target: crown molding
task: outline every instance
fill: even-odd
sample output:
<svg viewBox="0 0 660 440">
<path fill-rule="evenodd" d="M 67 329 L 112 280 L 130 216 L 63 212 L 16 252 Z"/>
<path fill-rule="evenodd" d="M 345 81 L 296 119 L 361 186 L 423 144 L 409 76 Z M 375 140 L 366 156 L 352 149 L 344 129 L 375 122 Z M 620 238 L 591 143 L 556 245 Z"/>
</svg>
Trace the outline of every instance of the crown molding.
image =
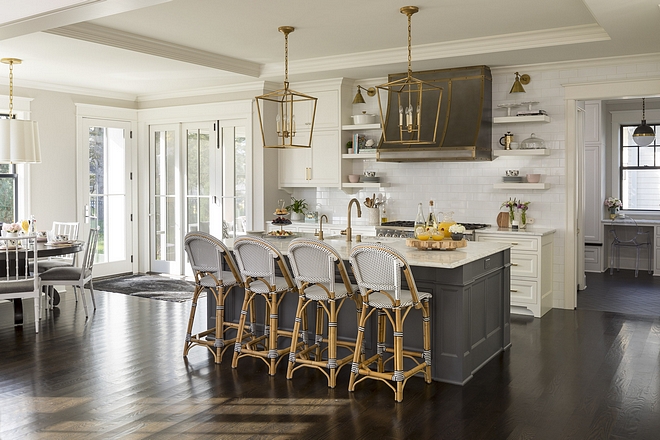
<svg viewBox="0 0 660 440">
<path fill-rule="evenodd" d="M 532 31 L 506 34 L 495 37 L 485 37 L 413 46 L 413 59 L 418 61 L 440 59 L 453 57 L 521 50 L 526 49 L 610 40 L 609 36 L 598 24 L 590 24 L 537 31 Z M 340 55 L 294 61 L 289 61 L 290 69 L 299 74 L 342 69 L 394 64 L 406 61 L 407 47 L 400 48 Z M 271 77 L 279 75 L 283 72 L 284 62 L 265 64 L 262 69 L 262 77 Z"/>
<path fill-rule="evenodd" d="M 102 98 L 114 99 L 133 102 L 137 101 L 137 95 L 130 93 L 116 92 L 105 90 L 88 88 L 76 86 L 66 86 L 57 84 L 21 79 L 20 86 L 13 85 L 16 89 L 31 89 L 56 92 L 76 95 L 91 96 Z M 0 85 L 4 86 L 9 84 L 4 80 L 0 80 Z"/>
<path fill-rule="evenodd" d="M 254 77 L 260 77 L 261 64 L 225 56 L 210 52 L 172 43 L 89 23 L 78 23 L 66 26 L 43 31 L 52 34 L 105 45 L 146 54 L 194 64 L 243 75 Z"/>
<path fill-rule="evenodd" d="M 219 95 L 232 93 L 251 92 L 258 94 L 263 93 L 268 87 L 272 87 L 275 83 L 260 81 L 254 81 L 246 83 L 229 84 L 218 86 L 200 88 L 180 91 L 152 94 L 139 95 L 136 100 L 139 102 L 146 102 L 163 100 L 168 99 L 174 99 L 194 97 L 198 96 Z"/>
<path fill-rule="evenodd" d="M 513 73 L 517 70 L 524 69 L 526 73 L 537 71 L 542 71 L 550 69 L 557 70 L 563 70 L 591 68 L 595 68 L 620 64 L 632 64 L 655 63 L 660 62 L 660 53 L 654 53 L 650 54 L 630 55 L 623 56 L 608 57 L 588 59 L 542 63 L 522 65 L 495 67 L 490 69 L 493 74 Z"/>
</svg>

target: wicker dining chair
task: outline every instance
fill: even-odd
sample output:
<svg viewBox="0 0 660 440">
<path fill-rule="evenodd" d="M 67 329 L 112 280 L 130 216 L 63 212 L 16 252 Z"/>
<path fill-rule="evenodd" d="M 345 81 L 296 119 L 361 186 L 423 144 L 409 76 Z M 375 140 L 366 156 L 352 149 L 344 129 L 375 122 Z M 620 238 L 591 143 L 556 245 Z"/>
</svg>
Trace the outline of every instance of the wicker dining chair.
<svg viewBox="0 0 660 440">
<path fill-rule="evenodd" d="M 352 295 L 357 292 L 357 286 L 351 284 L 344 264 L 338 252 L 329 244 L 315 239 L 297 238 L 292 241 L 288 248 L 288 256 L 299 295 L 293 334 L 300 335 L 292 340 L 286 379 L 292 379 L 295 370 L 304 367 L 318 368 L 327 378 L 329 388 L 335 388 L 338 371 L 353 360 L 355 351 L 355 342 L 338 340 L 338 315 L 346 299 L 357 299 L 358 314 L 361 306 L 361 297 Z M 310 304 L 316 304 L 315 337 L 314 343 L 299 350 L 298 338 L 302 337 L 303 342 L 307 343 L 307 333 L 300 334 L 300 326 Z M 337 360 L 338 348 L 343 348 L 347 355 Z M 337 283 L 335 279 L 336 269 L 340 274 L 341 282 Z M 355 305 L 354 301 L 350 300 L 349 304 Z M 327 329 L 324 324 L 327 317 Z"/>
<path fill-rule="evenodd" d="M 290 346 L 282 347 L 277 343 L 280 337 L 292 338 L 292 331 L 284 331 L 279 328 L 279 306 L 286 293 L 295 292 L 295 285 L 281 253 L 271 244 L 265 240 L 258 237 L 242 236 L 235 240 L 233 249 L 245 289 L 245 294 L 239 323 L 238 332 L 232 364 L 232 368 L 237 368 L 239 359 L 248 356 L 260 359 L 268 365 L 270 375 L 275 375 L 277 366 L 285 354 L 290 351 Z M 263 334 L 244 340 L 245 321 L 249 309 L 255 305 L 255 299 L 259 297 L 265 298 L 265 316 L 263 324 Z M 307 328 L 305 319 L 301 331 L 306 333 Z M 281 276 L 276 276 L 276 267 L 280 270 Z"/>
<path fill-rule="evenodd" d="M 395 393 L 395 400 L 400 403 L 403 399 L 403 390 L 408 379 L 421 371 L 427 384 L 431 382 L 430 316 L 429 300 L 432 294 L 418 291 L 410 268 L 404 256 L 394 249 L 380 244 L 363 244 L 354 246 L 349 257 L 354 275 L 362 296 L 362 308 L 355 347 L 364 348 L 364 332 L 370 318 L 377 312 L 377 352 L 373 356 L 360 358 L 361 350 L 355 351 L 349 382 L 349 391 L 355 391 L 355 385 L 366 379 L 375 379 L 386 383 Z M 409 350 L 404 349 L 404 323 L 413 308 L 421 310 L 422 318 L 423 351 Z M 393 343 L 386 345 L 387 323 L 392 327 Z M 401 275 L 403 271 L 408 289 L 403 288 Z M 384 370 L 389 362 L 393 363 L 390 370 Z M 410 367 L 404 370 L 404 361 L 408 361 Z"/>
<path fill-rule="evenodd" d="M 193 273 L 195 281 L 195 287 L 185 339 L 183 357 L 187 356 L 191 348 L 198 345 L 206 347 L 213 355 L 216 363 L 221 363 L 222 357 L 227 348 L 233 346 L 235 338 L 227 338 L 226 334 L 230 329 L 237 330 L 238 324 L 225 321 L 225 300 L 236 287 L 242 287 L 242 281 L 232 254 L 222 242 L 212 235 L 204 232 L 189 232 L 184 239 L 184 245 Z M 198 300 L 200 295 L 203 291 L 208 291 L 214 296 L 216 305 L 215 316 L 215 326 L 195 334 L 192 334 Z M 223 263 L 225 264 L 228 270 L 224 270 Z"/>
</svg>

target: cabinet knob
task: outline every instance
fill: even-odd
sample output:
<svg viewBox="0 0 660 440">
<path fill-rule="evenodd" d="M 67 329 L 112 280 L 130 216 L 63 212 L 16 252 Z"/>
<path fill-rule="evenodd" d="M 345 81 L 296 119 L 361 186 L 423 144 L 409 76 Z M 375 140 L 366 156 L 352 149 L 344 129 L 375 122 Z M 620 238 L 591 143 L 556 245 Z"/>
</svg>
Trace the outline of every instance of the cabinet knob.
<svg viewBox="0 0 660 440">
<path fill-rule="evenodd" d="M 511 242 L 511 245 L 517 245 L 520 243 L 516 242 Z"/>
<path fill-rule="evenodd" d="M 519 291 L 516 289 L 510 289 L 510 292 L 512 293 L 516 293 Z"/>
<path fill-rule="evenodd" d="M 511 263 L 512 266 L 517 266 L 520 264 L 516 263 Z"/>
</svg>

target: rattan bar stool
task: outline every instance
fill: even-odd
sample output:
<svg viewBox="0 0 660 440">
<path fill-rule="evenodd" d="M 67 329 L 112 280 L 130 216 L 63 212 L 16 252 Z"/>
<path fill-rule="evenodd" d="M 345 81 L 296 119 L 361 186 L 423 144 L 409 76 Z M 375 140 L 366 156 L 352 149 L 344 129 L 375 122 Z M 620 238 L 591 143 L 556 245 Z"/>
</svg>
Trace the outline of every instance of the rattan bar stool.
<svg viewBox="0 0 660 440">
<path fill-rule="evenodd" d="M 231 253 L 222 242 L 210 234 L 203 232 L 191 232 L 186 235 L 184 241 L 184 247 L 191 265 L 195 280 L 195 287 L 185 340 L 183 356 L 187 356 L 191 348 L 198 345 L 206 347 L 213 355 L 216 363 L 221 363 L 223 353 L 236 342 L 236 338 L 226 339 L 225 333 L 231 329 L 238 330 L 238 324 L 230 322 L 225 322 L 225 300 L 235 287 L 242 286 L 240 275 Z M 205 289 L 214 295 L 216 306 L 216 326 L 196 334 L 192 334 L 198 299 L 200 295 Z M 227 266 L 230 271 L 223 271 L 223 261 Z"/>
<path fill-rule="evenodd" d="M 234 252 L 239 270 L 244 284 L 245 294 L 239 324 L 239 328 L 233 356 L 232 368 L 237 368 L 239 358 L 248 356 L 262 359 L 269 367 L 269 375 L 275 375 L 277 366 L 285 354 L 290 351 L 290 346 L 282 347 L 278 346 L 278 339 L 282 337 L 291 338 L 293 332 L 280 330 L 278 310 L 281 302 L 284 298 L 284 294 L 295 291 L 295 285 L 282 255 L 275 247 L 265 240 L 257 237 L 243 236 L 234 241 Z M 263 335 L 257 336 L 244 341 L 243 333 L 247 314 L 250 307 L 254 307 L 254 300 L 259 297 L 263 297 L 266 303 Z M 276 276 L 276 265 L 279 269 L 283 276 Z M 302 330 L 306 333 L 307 328 L 305 319 Z"/>
<path fill-rule="evenodd" d="M 305 366 L 318 369 L 328 378 L 328 386 L 333 389 L 336 385 L 336 377 L 341 367 L 351 362 L 354 358 L 355 342 L 338 340 L 338 315 L 346 299 L 352 298 L 357 289 L 350 281 L 344 264 L 340 256 L 332 246 L 315 239 L 300 238 L 292 240 L 288 248 L 288 256 L 298 290 L 299 298 L 293 331 L 293 335 L 299 335 L 301 322 L 307 313 L 307 306 L 316 302 L 315 342 L 311 345 L 307 344 L 307 333 L 300 334 L 306 347 L 300 350 L 297 338 L 292 338 L 287 375 L 287 379 L 292 379 L 294 371 Z M 345 348 L 347 355 L 337 360 L 338 347 Z M 340 283 L 335 283 L 335 272 L 336 268 L 342 278 Z M 361 296 L 356 295 L 359 314 L 361 304 Z M 327 316 L 327 330 L 324 324 Z M 349 303 L 355 305 L 353 301 Z"/>
<path fill-rule="evenodd" d="M 430 316 L 429 300 L 432 294 L 418 291 L 410 268 L 404 257 L 396 250 L 380 244 L 363 244 L 354 246 L 349 257 L 354 275 L 362 296 L 362 309 L 356 343 L 362 350 L 356 350 L 352 366 L 348 390 L 354 391 L 355 385 L 366 379 L 375 379 L 385 382 L 395 393 L 395 400 L 400 403 L 403 399 L 403 390 L 407 380 L 418 372 L 423 372 L 426 383 L 431 383 Z M 423 351 L 404 350 L 404 322 L 413 308 L 421 310 L 422 317 Z M 377 353 L 368 358 L 359 358 L 363 349 L 365 327 L 374 313 L 378 311 Z M 393 343 L 390 347 L 386 345 L 387 322 L 392 327 Z M 404 273 L 409 291 L 402 288 L 401 271 Z M 404 359 L 411 364 L 410 368 L 404 370 Z M 385 370 L 385 366 L 391 362 L 391 370 Z"/>
</svg>

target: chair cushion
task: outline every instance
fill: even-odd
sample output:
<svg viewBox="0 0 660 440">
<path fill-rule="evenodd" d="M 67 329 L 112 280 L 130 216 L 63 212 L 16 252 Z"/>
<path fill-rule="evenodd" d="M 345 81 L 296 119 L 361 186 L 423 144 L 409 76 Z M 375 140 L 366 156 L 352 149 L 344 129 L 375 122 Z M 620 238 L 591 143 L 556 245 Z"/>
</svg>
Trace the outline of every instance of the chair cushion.
<svg viewBox="0 0 660 440">
<path fill-rule="evenodd" d="M 222 286 L 226 287 L 231 286 L 237 284 L 235 279 L 233 273 L 228 271 L 223 271 L 220 275 L 222 283 Z M 203 287 L 215 287 L 216 285 L 215 281 L 213 277 L 209 275 L 201 278 L 200 281 L 200 285 Z M 216 277 L 218 276 L 216 273 Z"/>
<path fill-rule="evenodd" d="M 269 289 L 267 287 L 262 281 L 258 280 L 253 280 L 250 285 L 250 290 L 255 293 L 260 294 L 269 293 Z M 275 292 L 278 293 L 286 292 L 290 289 L 286 281 L 283 277 L 275 277 L 275 283 L 276 287 Z"/>
<path fill-rule="evenodd" d="M 391 300 L 384 294 L 378 292 L 369 293 L 369 301 L 368 303 L 370 307 L 379 308 L 386 308 L 390 309 L 393 308 Z M 400 295 L 401 307 L 408 307 L 413 306 L 412 293 L 408 290 L 401 290 Z M 433 297 L 430 293 L 417 291 L 419 301 Z M 393 292 L 389 292 L 392 297 L 394 296 Z"/>
<path fill-rule="evenodd" d="M 317 285 L 309 286 L 305 289 L 305 295 L 307 299 L 317 301 L 324 301 L 328 300 L 328 296 L 327 291 Z M 340 299 L 344 298 L 348 296 L 344 284 L 338 283 L 334 286 L 339 289 L 335 294 L 335 299 Z M 353 286 L 353 292 L 350 293 L 357 292 L 357 286 Z M 327 289 L 329 289 L 329 284 L 324 284 Z"/>
<path fill-rule="evenodd" d="M 8 281 L 0 282 L 0 294 L 5 294 L 23 292 L 29 292 L 34 290 L 34 280 L 30 279 L 28 280 Z"/>
<path fill-rule="evenodd" d="M 81 268 L 77 267 L 57 267 L 50 269 L 40 275 L 41 281 L 78 281 L 81 276 Z"/>
<path fill-rule="evenodd" d="M 71 267 L 71 261 L 46 260 L 44 261 L 38 261 L 38 268 L 40 274 L 50 269 L 57 267 Z"/>
</svg>

